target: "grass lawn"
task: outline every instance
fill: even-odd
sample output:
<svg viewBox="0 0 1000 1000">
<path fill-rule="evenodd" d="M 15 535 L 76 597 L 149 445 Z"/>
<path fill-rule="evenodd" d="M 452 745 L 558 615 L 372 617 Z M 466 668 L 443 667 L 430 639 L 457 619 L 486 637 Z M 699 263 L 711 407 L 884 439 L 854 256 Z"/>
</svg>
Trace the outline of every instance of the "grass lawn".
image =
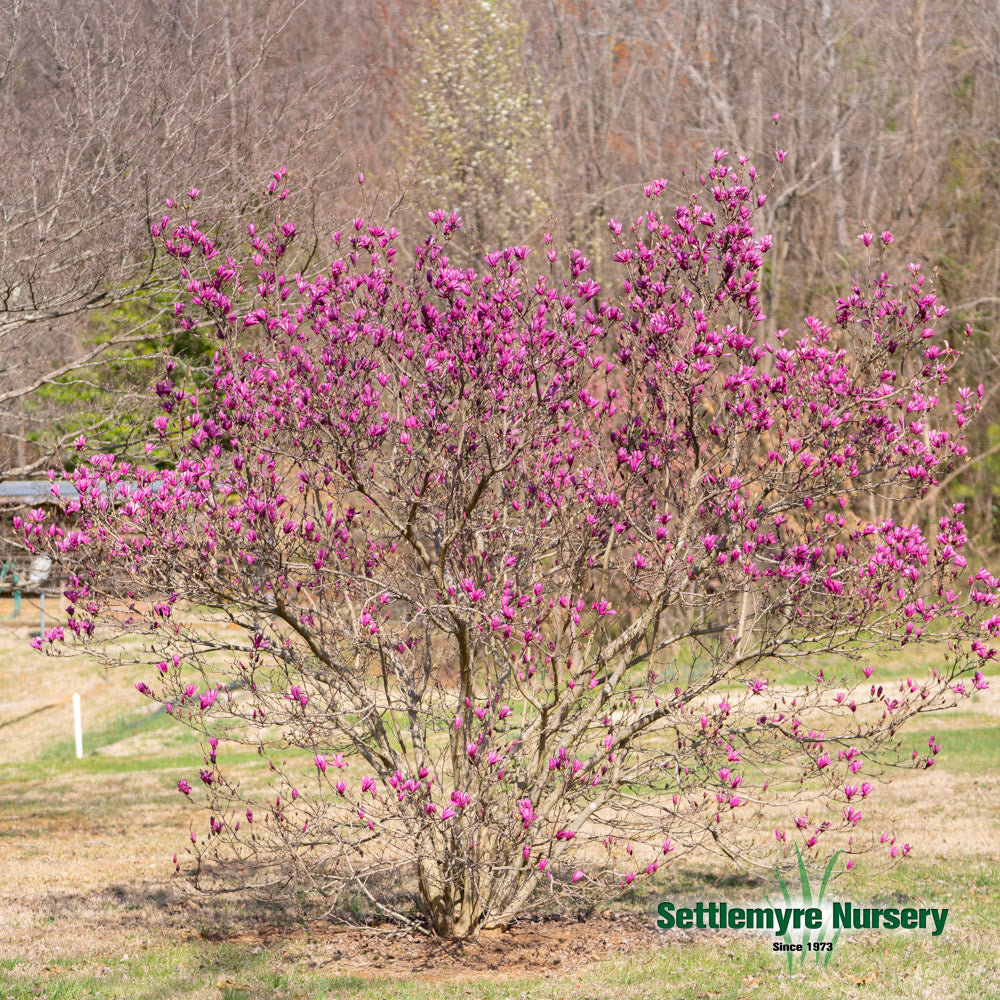
<svg viewBox="0 0 1000 1000">
<path fill-rule="evenodd" d="M 273 912 L 236 897 L 191 897 L 173 873 L 172 854 L 183 846 L 189 822 L 204 823 L 174 786 L 202 760 L 195 737 L 164 715 L 147 712 L 126 671 L 106 677 L 88 660 L 51 661 L 36 656 L 21 638 L 0 642 L 0 998 L 203 998 L 253 1000 L 512 998 L 520 1000 L 679 998 L 1000 998 L 1000 678 L 959 712 L 919 720 L 905 739 L 916 749 L 933 734 L 944 748 L 930 772 L 906 772 L 879 795 L 880 816 L 916 848 L 910 859 L 887 873 L 861 870 L 831 884 L 830 896 L 866 906 L 949 908 L 945 933 L 870 931 L 841 936 L 829 965 L 793 965 L 770 951 L 774 937 L 726 931 L 657 931 L 655 906 L 662 899 L 756 905 L 777 895 L 777 884 L 694 863 L 663 871 L 636 896 L 603 902 L 593 913 L 526 921 L 508 933 L 485 934 L 475 942 L 448 945 L 398 933 L 390 928 L 365 932 L 332 925 L 299 908 Z M 73 754 L 70 697 L 74 690 L 84 695 L 86 757 L 78 762 Z"/>
</svg>

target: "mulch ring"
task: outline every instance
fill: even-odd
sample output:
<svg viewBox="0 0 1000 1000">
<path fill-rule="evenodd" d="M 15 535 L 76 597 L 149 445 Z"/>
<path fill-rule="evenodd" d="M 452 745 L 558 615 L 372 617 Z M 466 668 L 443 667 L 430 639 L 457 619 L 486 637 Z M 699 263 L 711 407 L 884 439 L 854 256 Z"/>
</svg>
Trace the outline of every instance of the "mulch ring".
<svg viewBox="0 0 1000 1000">
<path fill-rule="evenodd" d="M 290 934 L 278 928 L 237 935 L 260 948 L 281 949 L 282 959 L 311 969 L 364 977 L 414 977 L 435 982 L 496 973 L 508 978 L 558 973 L 560 977 L 583 971 L 594 962 L 637 954 L 694 936 L 659 933 L 651 915 L 605 911 L 588 917 L 540 917 L 521 920 L 508 931 L 484 931 L 476 939 L 450 942 L 386 926 L 369 930 L 316 922 L 304 930 Z"/>
</svg>

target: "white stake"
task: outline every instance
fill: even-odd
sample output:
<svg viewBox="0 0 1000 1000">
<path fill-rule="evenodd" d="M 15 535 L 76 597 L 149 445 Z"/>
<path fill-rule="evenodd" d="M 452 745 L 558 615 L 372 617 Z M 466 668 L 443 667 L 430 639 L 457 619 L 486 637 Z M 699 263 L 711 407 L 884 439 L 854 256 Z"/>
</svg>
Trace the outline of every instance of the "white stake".
<svg viewBox="0 0 1000 1000">
<path fill-rule="evenodd" d="M 74 693 L 72 699 L 73 705 L 76 756 L 80 760 L 83 756 L 82 727 L 81 704 L 80 694 Z"/>
</svg>

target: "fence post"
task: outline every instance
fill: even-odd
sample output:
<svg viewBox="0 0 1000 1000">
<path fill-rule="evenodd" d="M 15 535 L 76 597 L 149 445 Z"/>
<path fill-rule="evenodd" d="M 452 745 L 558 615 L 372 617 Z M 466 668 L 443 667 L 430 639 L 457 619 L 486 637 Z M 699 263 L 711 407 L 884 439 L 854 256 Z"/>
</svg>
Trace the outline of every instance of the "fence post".
<svg viewBox="0 0 1000 1000">
<path fill-rule="evenodd" d="M 82 732 L 81 699 L 79 693 L 74 693 L 72 697 L 74 720 L 75 745 L 76 759 L 82 759 L 83 755 Z"/>
</svg>

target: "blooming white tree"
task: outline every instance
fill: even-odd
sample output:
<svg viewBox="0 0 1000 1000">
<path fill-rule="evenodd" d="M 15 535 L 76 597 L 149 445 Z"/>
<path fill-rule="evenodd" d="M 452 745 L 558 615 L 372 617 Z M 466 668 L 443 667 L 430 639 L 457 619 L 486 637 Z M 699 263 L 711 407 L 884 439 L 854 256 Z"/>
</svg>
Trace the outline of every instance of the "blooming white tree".
<svg viewBox="0 0 1000 1000">
<path fill-rule="evenodd" d="M 532 229 L 541 226 L 546 212 L 546 171 L 542 163 L 555 139 L 536 76 L 524 53 L 527 20 L 513 0 L 481 0 L 471 3 L 442 0 L 414 22 L 413 65 L 405 90 L 410 102 L 404 149 L 412 158 L 421 204 L 437 204 L 462 213 L 468 234 L 481 244 L 530 237 Z"/>
</svg>

